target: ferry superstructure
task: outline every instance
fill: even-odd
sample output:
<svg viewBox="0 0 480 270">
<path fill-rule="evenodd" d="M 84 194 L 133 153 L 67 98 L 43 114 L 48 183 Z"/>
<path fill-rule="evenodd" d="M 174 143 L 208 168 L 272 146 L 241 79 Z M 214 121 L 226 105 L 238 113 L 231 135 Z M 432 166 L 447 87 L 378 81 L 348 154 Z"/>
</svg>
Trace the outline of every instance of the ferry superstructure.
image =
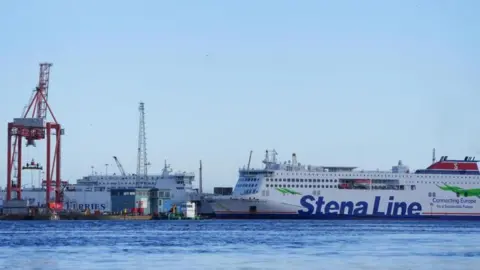
<svg viewBox="0 0 480 270">
<path fill-rule="evenodd" d="M 231 196 L 220 196 L 212 197 L 208 201 L 218 218 L 289 218 L 298 219 L 375 218 L 420 218 L 461 219 L 480 219 L 480 174 L 476 160 L 472 157 L 466 157 L 462 160 L 450 160 L 447 156 L 443 156 L 427 168 L 411 172 L 401 161 L 389 171 L 365 171 L 347 166 L 306 166 L 298 163 L 294 153 L 290 162 L 278 163 L 275 150 L 266 152 L 263 169 L 239 168 L 239 178 Z"/>
<path fill-rule="evenodd" d="M 162 200 L 167 200 L 174 204 L 179 204 L 183 203 L 193 195 L 198 193 L 192 186 L 196 175 L 192 172 L 173 172 L 169 164 L 165 164 L 161 174 L 153 174 L 146 176 L 138 176 L 134 174 L 126 175 L 89 175 L 77 180 L 77 184 L 71 184 L 63 182 L 64 205 L 64 210 L 79 211 L 83 211 L 87 209 L 94 210 L 98 210 L 102 212 L 111 212 L 111 189 L 158 188 Z M 41 207 L 45 207 L 45 191 L 46 187 L 44 181 L 42 187 L 27 187 L 23 188 L 22 195 L 23 199 L 29 200 L 30 204 Z M 0 190 L 0 201 L 6 197 L 6 190 Z M 54 192 L 50 192 L 53 200 Z"/>
</svg>

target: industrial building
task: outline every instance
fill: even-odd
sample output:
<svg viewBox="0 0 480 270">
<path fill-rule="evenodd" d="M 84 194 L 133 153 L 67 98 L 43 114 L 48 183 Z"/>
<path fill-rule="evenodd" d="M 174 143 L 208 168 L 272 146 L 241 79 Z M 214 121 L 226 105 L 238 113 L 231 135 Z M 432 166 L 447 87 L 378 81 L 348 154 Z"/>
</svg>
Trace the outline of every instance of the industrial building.
<svg viewBox="0 0 480 270">
<path fill-rule="evenodd" d="M 178 213 L 183 212 L 187 216 L 196 216 L 196 206 L 191 202 L 185 202 L 179 205 L 174 205 L 171 200 L 170 191 L 156 188 L 136 188 L 134 189 L 111 189 L 111 211 L 114 213 L 132 213 L 142 215 L 149 215 L 161 213 L 167 213 L 172 211 L 173 208 Z"/>
<path fill-rule="evenodd" d="M 111 190 L 111 211 L 115 213 L 121 213 L 125 212 L 142 214 L 144 215 L 148 215 L 152 214 L 151 208 L 152 204 L 150 200 L 150 189 L 137 188 L 135 189 L 115 189 Z"/>
</svg>

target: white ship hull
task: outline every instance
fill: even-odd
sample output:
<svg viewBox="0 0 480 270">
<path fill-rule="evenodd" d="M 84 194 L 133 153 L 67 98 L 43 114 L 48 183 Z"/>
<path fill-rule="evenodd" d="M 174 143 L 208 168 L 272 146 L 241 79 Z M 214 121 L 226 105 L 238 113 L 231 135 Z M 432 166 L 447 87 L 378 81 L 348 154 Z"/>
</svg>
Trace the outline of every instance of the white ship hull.
<svg viewBox="0 0 480 270">
<path fill-rule="evenodd" d="M 191 194 L 197 194 L 193 189 L 194 173 L 178 172 L 173 173 L 169 165 L 165 164 L 161 174 L 153 174 L 146 177 L 138 177 L 134 175 L 90 175 L 77 180 L 76 185 L 68 185 L 64 190 L 63 206 L 66 211 L 84 211 L 88 209 L 91 211 L 110 212 L 114 209 L 119 209 L 118 206 L 112 206 L 111 190 L 134 190 L 138 188 L 149 189 L 155 188 L 158 189 L 163 203 L 180 205 L 188 201 Z M 22 190 L 22 199 L 28 200 L 31 206 L 45 207 L 46 203 L 46 190 L 45 192 L 46 181 L 43 181 L 43 189 L 39 188 L 32 189 L 26 188 Z M 6 197 L 6 190 L 0 191 L 0 208 Z M 52 189 L 51 194 L 50 202 L 54 201 L 54 193 Z M 164 205 L 159 208 L 163 211 L 168 211 Z M 133 208 L 138 206 L 128 205 L 127 208 Z"/>
<path fill-rule="evenodd" d="M 452 192 L 443 191 L 437 192 L 435 198 L 425 196 L 425 192 L 416 192 L 412 194 L 399 195 L 388 191 L 366 191 L 346 192 L 332 192 L 322 196 L 304 195 L 286 195 L 276 199 L 267 199 L 263 198 L 255 199 L 241 196 L 224 198 L 218 197 L 209 202 L 217 218 L 253 218 L 306 219 L 369 218 L 381 218 L 385 219 L 396 218 L 417 218 L 470 219 L 480 219 L 480 199 L 476 197 L 472 198 L 458 197 Z"/>
<path fill-rule="evenodd" d="M 287 165 L 277 163 L 266 158 L 266 168 L 255 170 L 241 169 L 239 178 L 232 196 L 217 196 L 208 200 L 217 218 L 277 218 L 300 219 L 357 219 L 361 218 L 402 219 L 480 219 L 480 174 L 475 160 L 468 157 L 463 160 L 448 160 L 444 157 L 424 170 L 418 170 L 412 174 L 401 162 L 390 171 L 377 171 L 371 172 L 355 171 L 353 167 L 306 167 L 296 163 L 296 157 L 293 155 L 292 162 Z"/>
<path fill-rule="evenodd" d="M 102 212 L 111 212 L 111 197 L 110 192 L 83 192 L 65 191 L 64 194 L 64 205 L 63 203 L 64 210 L 71 211 L 85 211 L 86 209 L 90 209 L 90 211 L 98 210 Z M 44 190 L 23 190 L 22 195 L 22 199 L 28 200 L 30 206 L 45 207 L 46 205 L 46 196 Z M 0 200 L 5 199 L 6 192 L 2 192 L 0 195 Z M 51 197 L 51 201 L 53 201 L 55 197 Z"/>
</svg>

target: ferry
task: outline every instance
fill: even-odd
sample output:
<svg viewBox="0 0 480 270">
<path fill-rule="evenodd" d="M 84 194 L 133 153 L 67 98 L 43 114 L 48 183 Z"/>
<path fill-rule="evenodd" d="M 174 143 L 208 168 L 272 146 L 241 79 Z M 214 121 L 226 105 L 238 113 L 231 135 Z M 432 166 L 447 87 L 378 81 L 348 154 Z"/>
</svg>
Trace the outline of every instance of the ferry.
<svg viewBox="0 0 480 270">
<path fill-rule="evenodd" d="M 149 188 L 158 188 L 162 201 L 180 205 L 197 192 L 193 187 L 193 182 L 196 175 L 192 172 L 174 172 L 166 162 L 161 174 L 154 174 L 146 176 L 138 176 L 134 174 L 128 174 L 123 173 L 119 175 L 114 174 L 110 175 L 99 175 L 94 173 L 77 180 L 76 184 L 70 184 L 66 181 L 62 181 L 63 201 L 63 208 L 67 211 L 84 211 L 88 209 L 91 211 L 111 212 L 111 189 L 118 189 Z M 28 200 L 30 206 L 45 207 L 46 203 L 45 197 L 46 191 L 46 182 L 43 181 L 41 187 L 24 187 L 22 190 L 22 199 Z M 0 203 L 6 198 L 6 189 L 0 190 Z M 53 191 L 54 187 L 52 185 L 51 200 L 52 202 L 55 196 Z"/>
<path fill-rule="evenodd" d="M 460 160 L 449 159 L 443 155 L 437 162 L 434 155 L 431 165 L 424 169 L 412 171 L 400 161 L 388 171 L 364 171 L 351 166 L 322 166 L 304 165 L 298 162 L 295 153 L 290 161 L 282 163 L 278 162 L 276 150 L 266 151 L 264 162 L 264 168 L 260 169 L 240 168 L 238 180 L 231 196 L 211 196 L 208 201 L 217 218 L 230 218 L 329 219 L 359 219 L 363 218 L 392 219 L 473 219 L 480 220 L 480 174 L 476 158 L 468 156 Z"/>
</svg>

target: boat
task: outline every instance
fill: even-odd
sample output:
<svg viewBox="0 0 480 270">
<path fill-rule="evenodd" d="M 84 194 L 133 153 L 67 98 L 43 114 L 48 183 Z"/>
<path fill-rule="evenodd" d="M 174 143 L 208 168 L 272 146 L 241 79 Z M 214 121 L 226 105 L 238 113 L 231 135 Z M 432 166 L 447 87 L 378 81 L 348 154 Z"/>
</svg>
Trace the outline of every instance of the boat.
<svg viewBox="0 0 480 270">
<path fill-rule="evenodd" d="M 371 171 L 361 170 L 351 166 L 320 166 L 298 164 L 295 153 L 290 161 L 282 163 L 278 162 L 276 150 L 267 151 L 263 162 L 265 167 L 260 169 L 240 168 L 238 180 L 231 196 L 213 196 L 207 199 L 217 218 L 242 218 L 317 219 L 450 219 L 473 219 L 480 220 L 480 173 L 478 169 L 478 160 L 468 156 L 461 160 L 448 159 L 448 156 L 442 156 L 437 162 L 434 155 L 431 165 L 424 169 L 412 171 L 400 161 L 388 171 Z"/>
<path fill-rule="evenodd" d="M 155 188 L 159 190 L 159 194 L 162 194 L 160 199 L 166 204 L 182 204 L 192 196 L 192 194 L 197 194 L 197 190 L 193 188 L 193 182 L 196 175 L 192 172 L 178 171 L 174 173 L 169 164 L 165 163 L 161 174 L 153 174 L 146 176 L 137 176 L 136 174 L 106 175 L 98 175 L 96 172 L 78 179 L 75 184 L 71 184 L 66 181 L 62 181 L 63 203 L 63 210 L 71 212 L 82 211 L 90 211 L 111 212 L 111 191 L 117 189 L 137 189 L 135 188 L 150 189 Z M 43 181 L 41 187 L 24 187 L 22 190 L 22 199 L 27 200 L 29 206 L 45 208 L 46 204 L 46 181 Z M 6 198 L 6 189 L 0 190 L 0 203 Z M 54 201 L 54 187 L 51 185 L 51 201 Z"/>
</svg>

